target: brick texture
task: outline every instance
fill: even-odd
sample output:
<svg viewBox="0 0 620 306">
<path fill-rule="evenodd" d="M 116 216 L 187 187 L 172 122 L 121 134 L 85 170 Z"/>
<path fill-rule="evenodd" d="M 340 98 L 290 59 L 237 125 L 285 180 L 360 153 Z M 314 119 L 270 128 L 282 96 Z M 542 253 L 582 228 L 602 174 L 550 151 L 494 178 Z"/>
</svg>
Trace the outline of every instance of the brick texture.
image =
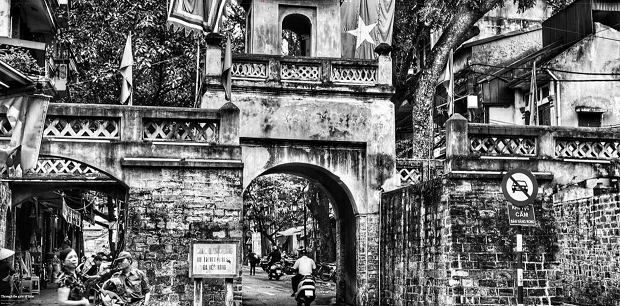
<svg viewBox="0 0 620 306">
<path fill-rule="evenodd" d="M 194 295 L 194 282 L 189 277 L 189 265 L 188 258 L 191 242 L 212 239 L 241 239 L 242 235 L 241 215 L 242 211 L 242 169 L 131 168 L 128 172 L 130 186 L 128 228 L 126 247 L 138 260 L 139 268 L 146 271 L 152 286 L 152 305 L 193 305 Z M 203 284 L 203 305 L 225 305 L 226 283 L 224 279 L 204 279 Z M 236 278 L 227 280 L 233 282 L 235 305 L 241 305 L 241 263 L 239 259 L 237 265 L 239 270 Z"/>
<path fill-rule="evenodd" d="M 620 244 L 620 226 L 619 222 L 620 208 L 620 194 L 608 194 L 561 202 L 555 202 L 553 206 L 557 224 L 560 250 L 558 258 L 563 272 L 562 278 L 559 282 L 563 289 L 565 300 L 569 302 L 590 305 L 620 305 Z"/>
<path fill-rule="evenodd" d="M 381 240 L 381 252 L 386 260 L 381 263 L 381 274 L 382 304 L 390 305 L 516 305 L 516 284 L 515 228 L 508 225 L 506 202 L 499 190 L 499 179 L 458 180 L 442 180 L 436 180 L 401 189 L 384 194 L 382 205 Z M 526 305 L 551 305 L 559 302 L 556 283 L 549 280 L 556 280 L 559 272 L 555 255 L 557 251 L 557 239 L 550 196 L 539 195 L 534 205 L 539 227 L 522 228 L 524 240 L 524 301 Z M 544 195 L 545 186 L 541 186 Z"/>
</svg>

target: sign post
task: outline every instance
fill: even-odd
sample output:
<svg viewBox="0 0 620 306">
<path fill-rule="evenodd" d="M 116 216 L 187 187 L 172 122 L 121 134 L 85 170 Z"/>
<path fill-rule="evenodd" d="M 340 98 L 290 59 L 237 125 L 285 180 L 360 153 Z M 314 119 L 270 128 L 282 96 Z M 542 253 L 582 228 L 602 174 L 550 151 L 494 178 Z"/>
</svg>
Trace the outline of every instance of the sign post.
<svg viewBox="0 0 620 306">
<path fill-rule="evenodd" d="M 233 293 L 232 278 L 236 276 L 238 268 L 237 265 L 240 242 L 235 240 L 226 241 L 218 240 L 219 241 L 193 242 L 190 247 L 189 262 L 189 277 L 194 279 L 194 306 L 202 306 L 202 299 L 203 289 L 202 278 L 224 278 L 226 285 L 226 305 L 232 305 L 233 301 Z"/>
<path fill-rule="evenodd" d="M 520 226 L 536 226 L 533 204 L 538 192 L 538 185 L 535 177 L 530 171 L 521 168 L 517 168 L 506 173 L 501 184 L 501 189 L 507 201 L 509 202 L 508 207 L 509 224 L 512 226 L 517 226 L 516 231 L 516 250 L 517 263 L 516 267 L 517 281 L 517 306 L 523 306 L 523 239 Z"/>
</svg>

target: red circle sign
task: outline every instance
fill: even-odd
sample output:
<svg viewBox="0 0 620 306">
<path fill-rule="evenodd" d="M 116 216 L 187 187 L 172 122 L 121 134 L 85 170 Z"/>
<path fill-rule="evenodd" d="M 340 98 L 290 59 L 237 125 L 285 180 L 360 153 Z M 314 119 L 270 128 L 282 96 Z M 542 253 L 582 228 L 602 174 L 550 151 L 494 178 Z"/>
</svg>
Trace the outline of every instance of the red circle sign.
<svg viewBox="0 0 620 306">
<path fill-rule="evenodd" d="M 518 207 L 522 207 L 533 203 L 538 193 L 538 185 L 536 179 L 532 173 L 528 170 L 520 168 L 516 168 L 506 173 L 502 181 L 501 186 L 502 191 L 507 201 Z"/>
</svg>

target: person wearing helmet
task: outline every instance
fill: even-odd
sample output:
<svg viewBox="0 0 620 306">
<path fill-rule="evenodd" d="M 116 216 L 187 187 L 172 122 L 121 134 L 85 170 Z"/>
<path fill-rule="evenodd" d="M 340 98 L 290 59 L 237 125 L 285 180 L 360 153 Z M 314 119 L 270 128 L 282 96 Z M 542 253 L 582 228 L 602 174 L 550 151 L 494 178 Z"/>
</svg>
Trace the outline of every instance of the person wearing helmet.
<svg viewBox="0 0 620 306">
<path fill-rule="evenodd" d="M 307 250 L 303 247 L 299 247 L 298 253 L 300 257 L 293 266 L 293 270 L 297 270 L 297 274 L 291 279 L 293 292 L 290 297 L 295 297 L 299 283 L 303 278 L 304 276 L 309 275 L 313 275 L 314 270 L 316 270 L 316 265 L 313 259 L 307 257 Z"/>
<path fill-rule="evenodd" d="M 112 264 L 122 271 L 119 271 L 112 275 L 111 279 L 104 284 L 104 289 L 113 291 L 125 300 L 127 306 L 133 306 L 148 305 L 150 297 L 150 288 L 147 277 L 145 272 L 132 267 L 133 259 L 131 253 L 124 251 L 119 254 Z"/>
<path fill-rule="evenodd" d="M 267 271 L 269 271 L 269 269 L 273 264 L 282 260 L 282 257 L 280 252 L 277 246 L 273 246 L 272 248 L 272 252 L 268 255 L 269 262 L 268 263 Z"/>
</svg>

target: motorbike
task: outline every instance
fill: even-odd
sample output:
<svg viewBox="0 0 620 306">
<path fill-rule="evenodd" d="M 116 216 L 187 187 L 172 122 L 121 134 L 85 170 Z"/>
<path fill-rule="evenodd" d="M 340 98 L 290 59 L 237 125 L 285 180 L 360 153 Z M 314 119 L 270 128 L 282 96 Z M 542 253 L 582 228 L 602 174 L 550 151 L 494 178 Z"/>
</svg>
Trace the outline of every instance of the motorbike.
<svg viewBox="0 0 620 306">
<path fill-rule="evenodd" d="M 263 271 L 268 272 L 267 270 L 269 261 L 267 257 L 268 256 L 263 256 L 265 257 L 262 257 L 259 264 Z"/>
<path fill-rule="evenodd" d="M 269 267 L 268 276 L 270 280 L 274 278 L 277 280 L 278 280 L 284 275 L 282 262 L 277 262 L 275 263 Z"/>
<path fill-rule="evenodd" d="M 285 258 L 284 260 L 283 258 L 283 270 L 285 274 L 290 275 L 291 275 L 295 274 L 295 270 L 293 268 L 295 261 L 294 259 Z"/>
<path fill-rule="evenodd" d="M 307 275 L 302 278 L 297 288 L 297 291 L 295 297 L 296 303 L 297 301 L 297 306 L 309 306 L 316 298 L 316 290 L 314 277 L 310 275 Z"/>
</svg>

